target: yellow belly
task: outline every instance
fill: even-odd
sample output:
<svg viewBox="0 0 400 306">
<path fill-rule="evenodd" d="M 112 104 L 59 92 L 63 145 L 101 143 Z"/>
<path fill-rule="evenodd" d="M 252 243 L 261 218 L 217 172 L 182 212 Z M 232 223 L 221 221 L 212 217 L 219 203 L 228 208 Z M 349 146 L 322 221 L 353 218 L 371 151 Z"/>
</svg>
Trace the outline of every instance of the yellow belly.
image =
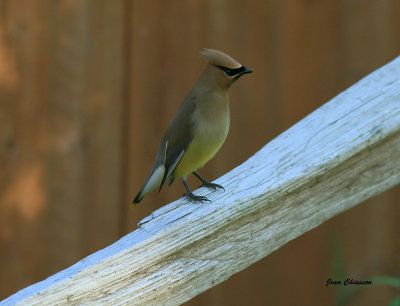
<svg viewBox="0 0 400 306">
<path fill-rule="evenodd" d="M 202 167 L 212 158 L 213 158 L 220 148 L 225 140 L 228 132 L 229 126 L 229 122 L 223 126 L 216 130 L 200 131 L 196 137 L 193 140 L 182 157 L 174 171 L 172 175 L 175 179 L 176 178 L 184 177 Z"/>
</svg>

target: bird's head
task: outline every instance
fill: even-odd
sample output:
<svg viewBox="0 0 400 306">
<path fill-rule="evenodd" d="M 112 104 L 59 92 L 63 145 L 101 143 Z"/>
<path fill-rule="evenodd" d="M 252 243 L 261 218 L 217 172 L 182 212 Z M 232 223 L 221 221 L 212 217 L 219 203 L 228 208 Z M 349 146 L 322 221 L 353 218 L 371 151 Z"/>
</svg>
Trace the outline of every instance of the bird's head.
<svg viewBox="0 0 400 306">
<path fill-rule="evenodd" d="M 228 88 L 238 79 L 243 75 L 254 72 L 249 68 L 243 66 L 238 62 L 231 57 L 224 53 L 220 51 L 212 49 L 208 49 L 204 48 L 200 53 L 208 62 L 206 69 L 208 72 L 208 78 L 217 83 L 220 87 L 224 88 Z"/>
</svg>

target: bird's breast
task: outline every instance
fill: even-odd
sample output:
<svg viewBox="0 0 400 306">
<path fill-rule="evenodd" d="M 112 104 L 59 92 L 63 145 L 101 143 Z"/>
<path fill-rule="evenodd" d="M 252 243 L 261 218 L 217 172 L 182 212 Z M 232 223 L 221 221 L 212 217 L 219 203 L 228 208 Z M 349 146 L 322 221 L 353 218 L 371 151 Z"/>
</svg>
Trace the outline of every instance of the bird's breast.
<svg viewBox="0 0 400 306">
<path fill-rule="evenodd" d="M 212 105 L 211 109 L 196 109 L 196 111 L 193 115 L 193 131 L 194 137 L 176 168 L 174 172 L 174 177 L 183 177 L 204 166 L 210 159 L 214 157 L 222 145 L 226 138 L 229 130 L 230 121 L 229 114 L 229 107 L 228 102 L 220 105 Z"/>
</svg>

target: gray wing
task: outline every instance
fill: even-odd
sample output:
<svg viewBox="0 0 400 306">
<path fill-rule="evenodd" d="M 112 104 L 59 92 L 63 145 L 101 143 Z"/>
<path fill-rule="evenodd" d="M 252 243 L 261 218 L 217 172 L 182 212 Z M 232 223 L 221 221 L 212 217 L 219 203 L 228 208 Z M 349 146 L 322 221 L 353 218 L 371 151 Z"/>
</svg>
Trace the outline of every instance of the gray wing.
<svg viewBox="0 0 400 306">
<path fill-rule="evenodd" d="M 192 120 L 192 115 L 196 107 L 195 103 L 196 95 L 189 93 L 188 95 L 182 103 L 176 114 L 169 125 L 163 137 L 162 143 L 166 143 L 166 149 L 164 165 L 166 169 L 160 187 L 160 191 L 166 179 L 169 179 L 171 184 L 174 179 L 171 175 L 181 159 L 194 137 L 194 128 Z"/>
</svg>

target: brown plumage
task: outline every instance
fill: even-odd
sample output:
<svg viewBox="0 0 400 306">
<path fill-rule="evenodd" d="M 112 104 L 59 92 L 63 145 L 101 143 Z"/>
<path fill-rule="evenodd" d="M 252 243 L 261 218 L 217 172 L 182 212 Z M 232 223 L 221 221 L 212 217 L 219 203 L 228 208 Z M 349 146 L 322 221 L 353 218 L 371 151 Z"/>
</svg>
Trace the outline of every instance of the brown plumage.
<svg viewBox="0 0 400 306">
<path fill-rule="evenodd" d="M 207 60 L 208 60 L 209 64 L 216 66 L 223 66 L 231 69 L 238 68 L 241 66 L 238 62 L 231 57 L 222 52 L 217 50 L 204 48 L 200 53 L 203 58 Z"/>
<path fill-rule="evenodd" d="M 133 204 L 139 203 L 144 195 L 167 182 L 169 186 L 175 179 L 181 178 L 187 190 L 186 196 L 192 201 L 204 201 L 209 199 L 205 197 L 193 195 L 186 182 L 186 176 L 192 173 L 201 180 L 204 186 L 214 190 L 224 187 L 208 182 L 199 175 L 196 170 L 204 166 L 217 152 L 222 145 L 227 135 L 229 128 L 229 98 L 228 91 L 230 87 L 239 77 L 253 71 L 245 67 L 229 56 L 220 51 L 211 49 L 202 49 L 201 54 L 208 62 L 205 68 L 192 88 L 183 101 L 168 127 L 162 139 L 153 168 L 146 182 L 133 201 Z"/>
</svg>

